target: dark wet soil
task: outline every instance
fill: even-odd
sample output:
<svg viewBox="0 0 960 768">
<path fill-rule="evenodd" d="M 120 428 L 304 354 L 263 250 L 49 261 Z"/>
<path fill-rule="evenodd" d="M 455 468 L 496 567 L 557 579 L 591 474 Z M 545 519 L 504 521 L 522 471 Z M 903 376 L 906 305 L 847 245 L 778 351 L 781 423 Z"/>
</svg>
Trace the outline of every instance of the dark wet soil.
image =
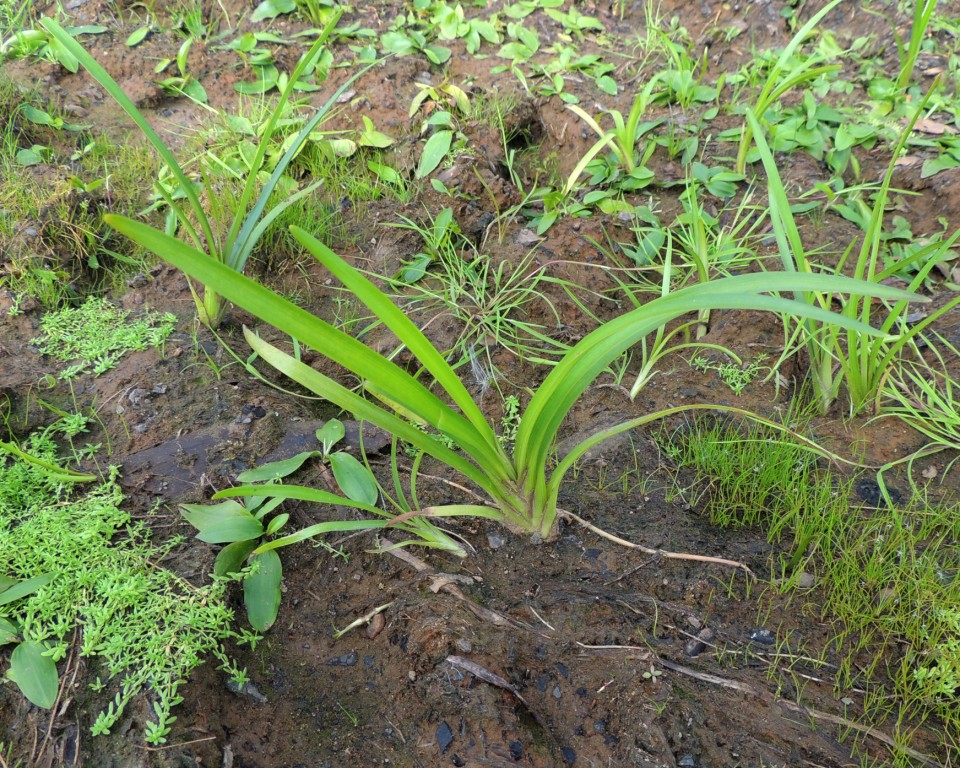
<svg viewBox="0 0 960 768">
<path fill-rule="evenodd" d="M 686 768 L 858 765 L 858 753 L 882 766 L 888 753 L 881 739 L 849 725 L 863 710 L 862 691 L 834 689 L 835 657 L 814 661 L 836 630 L 819 612 L 817 587 L 783 594 L 762 586 L 773 550 L 759 531 L 719 531 L 681 493 L 650 432 L 635 432 L 593 453 L 563 489 L 560 505 L 606 530 L 645 546 L 739 560 L 762 576 L 758 586 L 727 566 L 687 560 L 666 560 L 625 550 L 579 527 L 565 526 L 554 543 L 536 545 L 479 520 L 451 525 L 474 549 L 466 560 L 420 553 L 431 569 L 424 573 L 392 555 L 371 553 L 372 539 L 345 539 L 341 559 L 308 544 L 284 550 L 284 597 L 278 622 L 258 647 L 230 649 L 250 674 L 253 687 L 234 692 L 213 665 L 200 668 L 189 682 L 168 747 L 147 750 L 140 734 L 151 707 L 145 700 L 111 738 L 85 736 L 102 702 L 78 680 L 65 707 L 54 716 L 28 707 L 9 686 L 0 690 L 0 740 L 29 755 L 36 735 L 51 731 L 55 741 L 37 765 L 289 768 L 332 766 L 657 766 Z M 11 296 L 0 296 L 0 395 L 9 405 L 8 426 L 21 436 L 48 418 L 35 399 L 95 409 L 111 463 L 121 466 L 129 504 L 144 513 L 160 502 L 157 529 L 193 535 L 176 510 L 179 503 L 205 500 L 244 469 L 303 450 L 318 425 L 336 414 L 322 403 L 288 396 L 252 379 L 206 330 L 196 328 L 188 285 L 174 269 L 158 265 L 118 298 L 125 306 L 175 312 L 180 324 L 164 349 L 129 354 L 112 372 L 48 390 L 38 383 L 58 368 L 33 349 L 40 309 L 9 315 Z M 504 145 L 496 131 L 478 121 L 465 127 L 473 153 L 446 172 L 445 183 L 471 199 L 451 202 L 426 186 L 414 204 L 382 200 L 345 212 L 338 251 L 375 273 L 392 274 L 419 248 L 416 238 L 382 224 L 452 205 L 461 228 L 480 248 L 511 265 L 531 256 L 547 275 L 581 286 L 576 302 L 554 283 L 540 284 L 556 315 L 543 302 L 528 306 L 529 317 L 569 343 L 586 334 L 599 318 L 613 317 L 627 307 L 604 293 L 614 288 L 595 243 L 630 234 L 617 218 L 562 219 L 539 240 L 517 220 L 496 218 L 522 197 L 504 170 Z M 493 59 L 475 59 L 457 43 L 445 74 L 417 56 L 393 58 L 375 67 L 352 86 L 358 96 L 334 121 L 354 125 L 363 114 L 400 139 L 391 159 L 401 169 L 415 168 L 418 124 L 406 116 L 416 80 L 473 84 L 472 94 L 500 88 L 518 102 L 507 127 L 533 149 L 527 180 L 551 165 L 563 179 L 595 140 L 557 100 L 527 96 L 510 73 L 490 74 Z M 607 376 L 589 391 L 563 430 L 565 439 L 655 408 L 698 402 L 734 404 L 769 416 L 788 402 L 796 372 L 785 366 L 786 387 L 757 382 L 736 398 L 713 373 L 697 373 L 676 357 L 634 402 Z M 678 12 L 693 41 L 710 46 L 710 71 L 734 70 L 756 47 L 781 46 L 791 37 L 783 12 L 797 4 L 771 0 L 757 3 L 664 2 L 664 19 Z M 133 27 L 125 21 L 114 32 L 91 40 L 92 51 L 157 126 L 199 127 L 203 112 L 160 91 L 146 62 L 174 54 L 180 38 L 160 32 L 133 50 L 122 44 Z M 52 65 L 32 61 L 6 63 L 6 72 L 102 130 L 122 136 L 128 124 L 85 75 L 70 76 Z M 861 448 L 870 464 L 884 464 L 920 447 L 923 439 L 895 421 L 844 420 L 839 410 L 811 425 L 817 437 L 839 453 Z M 960 224 L 960 173 L 946 172 L 926 181 L 907 166 L 896 183 L 922 194 L 902 200 L 916 233 Z M 779 355 L 783 332 L 775 320 L 746 312 L 717 313 L 706 339 L 750 358 Z M 190 60 L 216 108 L 235 108 L 233 84 L 249 74 L 223 64 L 213 50 L 198 48 Z M 266 281 L 302 292 L 309 307 L 330 318 L 333 295 L 320 268 L 304 262 L 283 276 L 260 270 Z M 624 52 L 644 23 L 644 3 L 580 4 L 606 24 L 614 48 Z M 845 39 L 872 33 L 879 50 L 892 39 L 888 22 L 851 5 L 830 23 Z M 203 579 L 214 561 L 212 548 L 190 538 L 170 565 L 190 579 Z M 89 0 L 66 6 L 77 23 L 116 23 L 115 6 Z M 544 371 L 492 350 L 508 381 L 535 385 Z M 806 183 L 827 178 L 819 164 L 799 154 L 785 159 L 782 174 Z M 811 237 L 818 243 L 850 242 L 855 230 L 838 216 L 827 216 Z M 585 105 L 628 110 L 632 94 L 601 98 L 589 82 L 570 83 Z M 357 6 L 356 19 L 381 30 L 400 7 L 393 2 Z M 919 729 L 912 746 L 949 764 L 934 722 Z M 244 358 L 240 325 L 257 321 L 234 309 L 222 332 Z M 386 603 L 382 626 L 360 627 L 335 640 L 333 632 Z M 368 432 L 363 443 L 375 466 L 385 462 L 386 437 Z M 433 323 L 428 331 L 440 347 L 459 332 L 453 324 Z M 676 189 L 657 191 L 663 211 L 678 211 Z M 472 382 L 479 400 L 496 420 L 501 405 Z M 235 21 L 252 5 L 235 0 L 218 4 Z M 438 482 L 421 494 L 447 501 L 456 491 Z M 888 157 L 864 155 L 865 174 L 880 172 Z M 318 513 L 305 506 L 293 511 L 298 526 L 310 523 Z M 682 176 L 669 161 L 653 158 L 659 174 Z M 626 57 L 618 70 L 622 82 L 639 75 Z M 714 33 L 733 26 L 744 32 L 727 44 Z M 438 587 L 437 574 L 459 587 L 461 598 Z M 947 317 L 940 331 L 955 334 L 958 317 Z M 352 423 L 347 442 L 358 451 L 358 426 Z M 278 34 L 293 32 L 298 24 L 281 20 Z M 302 482 L 316 482 L 315 470 L 306 469 Z M 807 3 L 802 18 L 823 4 Z M 348 73 L 334 70 L 331 86 Z"/>
</svg>

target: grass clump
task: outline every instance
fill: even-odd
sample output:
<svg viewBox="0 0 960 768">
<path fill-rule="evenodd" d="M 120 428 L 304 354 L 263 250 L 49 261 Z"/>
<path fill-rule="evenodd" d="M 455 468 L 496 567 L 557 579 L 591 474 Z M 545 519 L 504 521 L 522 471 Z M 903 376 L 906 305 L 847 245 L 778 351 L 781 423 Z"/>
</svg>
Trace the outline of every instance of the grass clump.
<svg viewBox="0 0 960 768">
<path fill-rule="evenodd" d="M 960 506 L 931 503 L 921 493 L 899 508 L 870 508 L 853 498 L 854 480 L 822 466 L 802 444 L 773 438 L 757 424 L 744 430 L 729 421 L 703 419 L 662 439 L 664 450 L 680 468 L 694 472 L 694 487 L 713 523 L 724 526 L 760 526 L 772 542 L 789 541 L 771 565 L 771 574 L 783 588 L 798 583 L 802 571 L 817 573 L 821 616 L 833 625 L 835 634 L 823 652 L 835 651 L 839 659 L 836 683 L 840 691 L 864 690 L 862 717 L 877 724 L 889 718 L 895 725 L 894 739 L 903 750 L 895 756 L 909 762 L 911 736 L 918 722 L 938 717 L 945 749 L 960 741 L 960 579 L 957 564 L 960 560 Z"/>
<path fill-rule="evenodd" d="M 41 574 L 57 574 L 51 581 L 27 597 L 0 605 L 0 617 L 18 628 L 23 640 L 42 644 L 55 663 L 67 658 L 74 634 L 79 630 L 78 654 L 98 659 L 100 676 L 92 686 L 95 691 L 106 690 L 114 696 L 92 725 L 93 734 L 108 734 L 134 696 L 147 692 L 157 720 L 145 724 L 148 743 L 163 744 L 175 718 L 170 710 L 183 699 L 177 692 L 189 674 L 209 652 L 236 676 L 240 674 L 226 656 L 221 643 L 231 636 L 232 612 L 224 603 L 225 584 L 219 581 L 198 588 L 155 564 L 179 542 L 176 538 L 159 547 L 149 541 L 148 528 L 120 508 L 124 497 L 113 475 L 82 495 L 51 479 L 49 472 L 35 462 L 0 457 L 0 575 L 14 579 L 28 579 Z M 23 449 L 40 460 L 56 463 L 58 424 L 26 440 Z"/>
<path fill-rule="evenodd" d="M 945 739 L 960 740 L 960 637 L 960 581 L 957 570 L 960 535 L 960 506 L 929 503 L 921 495 L 902 509 L 860 510 L 821 543 L 824 577 L 830 614 L 839 620 L 840 630 L 835 641 L 838 649 L 845 652 L 840 681 L 841 685 L 862 685 L 884 671 L 891 679 L 882 686 L 894 697 L 875 696 L 866 703 L 867 714 L 877 718 L 892 714 L 906 730 L 910 726 L 902 721 L 907 715 L 921 718 L 933 714 L 943 720 Z"/>
<path fill-rule="evenodd" d="M 41 321 L 41 336 L 33 340 L 41 353 L 50 355 L 62 361 L 74 362 L 59 375 L 61 379 L 71 379 L 88 372 L 99 375 L 114 367 L 122 356 L 128 352 L 161 345 L 173 330 L 176 319 L 172 314 L 147 313 L 139 319 L 129 319 L 130 312 L 124 311 L 102 298 L 90 297 L 79 307 L 70 307 L 44 315 Z"/>
</svg>

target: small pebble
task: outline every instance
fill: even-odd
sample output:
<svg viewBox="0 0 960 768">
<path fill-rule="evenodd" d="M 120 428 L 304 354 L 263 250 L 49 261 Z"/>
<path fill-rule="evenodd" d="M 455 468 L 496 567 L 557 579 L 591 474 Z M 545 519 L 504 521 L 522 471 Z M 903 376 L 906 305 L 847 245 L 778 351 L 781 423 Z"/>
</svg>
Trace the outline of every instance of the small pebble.
<svg viewBox="0 0 960 768">
<path fill-rule="evenodd" d="M 696 768 L 697 763 L 695 757 L 690 754 L 685 754 L 679 758 L 677 764 L 678 768 Z"/>
<path fill-rule="evenodd" d="M 522 759 L 523 753 L 522 743 L 516 739 L 508 743 L 508 746 L 511 758 L 515 761 L 519 761 Z"/>
<path fill-rule="evenodd" d="M 802 571 L 797 578 L 797 585 L 799 588 L 808 589 L 814 587 L 817 579 L 811 574 Z"/>
<path fill-rule="evenodd" d="M 776 640 L 776 636 L 771 630 L 764 628 L 758 628 L 749 633 L 749 641 L 764 645 L 773 645 Z"/>
<path fill-rule="evenodd" d="M 555 686 L 552 692 L 552 696 L 556 699 L 560 699 L 562 696 L 562 692 L 559 686 Z"/>
<path fill-rule="evenodd" d="M 505 539 L 500 535 L 496 533 L 491 533 L 487 535 L 489 547 L 494 550 L 501 548 L 505 543 Z"/>
<path fill-rule="evenodd" d="M 696 657 L 705 651 L 707 647 L 705 643 L 698 639 L 689 639 L 684 646 L 684 653 L 690 657 Z"/>
<path fill-rule="evenodd" d="M 244 697 L 249 698 L 260 704 L 264 704 L 268 701 L 267 697 L 262 694 L 253 683 L 246 682 L 241 685 L 232 680 L 228 680 L 226 684 L 227 689 L 232 692 Z"/>
<path fill-rule="evenodd" d="M 686 623 L 693 628 L 698 630 L 702 627 L 702 623 L 698 617 L 690 615 L 686 617 Z"/>
<path fill-rule="evenodd" d="M 470 653 L 472 650 L 472 643 L 468 639 L 464 638 L 458 638 L 455 644 L 458 650 L 464 653 Z"/>
<path fill-rule="evenodd" d="M 441 754 L 445 753 L 452 743 L 454 738 L 453 733 L 449 725 L 443 720 L 438 726 L 436 730 L 435 737 Z"/>
<path fill-rule="evenodd" d="M 365 631 L 366 635 L 369 639 L 374 639 L 381 633 L 385 626 L 385 619 L 382 614 L 378 613 L 373 616 L 367 626 Z"/>
<path fill-rule="evenodd" d="M 561 750 L 561 754 L 564 761 L 567 765 L 573 765 L 576 760 L 576 752 L 572 748 L 568 747 L 563 747 Z"/>
<path fill-rule="evenodd" d="M 327 661 L 327 665 L 336 666 L 354 666 L 358 663 L 359 659 L 358 653 L 352 651 L 339 657 L 336 657 Z"/>
</svg>

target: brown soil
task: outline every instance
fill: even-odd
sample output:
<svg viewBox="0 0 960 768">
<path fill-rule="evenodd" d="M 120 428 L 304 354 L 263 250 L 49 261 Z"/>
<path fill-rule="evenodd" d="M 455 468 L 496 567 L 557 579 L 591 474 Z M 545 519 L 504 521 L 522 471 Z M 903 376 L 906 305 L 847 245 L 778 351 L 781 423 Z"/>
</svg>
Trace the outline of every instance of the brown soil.
<svg viewBox="0 0 960 768">
<path fill-rule="evenodd" d="M 454 576 L 466 600 L 430 588 L 432 580 L 393 556 L 369 553 L 370 539 L 347 540 L 348 561 L 307 545 L 284 550 L 285 593 L 279 620 L 256 650 L 230 649 L 249 671 L 258 695 L 238 695 L 211 665 L 191 678 L 168 748 L 151 751 L 142 742 L 142 722 L 151 712 L 146 700 L 110 738 L 85 735 L 104 701 L 86 691 L 83 673 L 56 717 L 28 706 L 10 685 L 0 690 L 0 739 L 25 756 L 49 728 L 55 740 L 37 765 L 275 768 L 358 766 L 843 766 L 858 764 L 854 751 L 883 763 L 888 752 L 880 738 L 848 726 L 863 708 L 860 691 L 833 689 L 832 669 L 803 661 L 803 648 L 824 649 L 836 630 L 818 611 L 818 589 L 758 595 L 737 570 L 703 562 L 659 559 L 628 551 L 576 526 L 564 527 L 557 541 L 537 546 L 482 521 L 451 524 L 475 549 L 465 561 L 425 555 L 433 571 Z M 133 509 L 146 513 L 158 499 L 165 510 L 156 525 L 190 539 L 169 566 L 198 581 L 209 572 L 214 554 L 181 519 L 177 504 L 204 500 L 244 468 L 298 452 L 331 410 L 322 404 L 284 395 L 252 379 L 195 322 L 187 282 L 174 270 L 161 264 L 118 298 L 125 306 L 175 312 L 181 321 L 164 350 L 131 354 L 113 371 L 41 394 L 52 403 L 96 409 Z M 774 549 L 759 532 L 717 530 L 676 489 L 650 433 L 638 432 L 595 451 L 562 491 L 561 505 L 608 531 L 643 545 L 742 561 L 764 578 Z M 601 319 L 621 313 L 627 305 L 603 297 L 614 285 L 593 242 L 631 234 L 616 218 L 562 219 L 539 241 L 517 220 L 496 223 L 499 213 L 521 199 L 505 171 L 503 145 L 495 130 L 478 122 L 466 128 L 473 154 L 444 172 L 444 183 L 471 200 L 451 203 L 463 232 L 496 258 L 516 265 L 529 253 L 546 274 L 581 286 L 580 302 Z M 348 126 L 365 115 L 399 140 L 390 160 L 408 171 L 416 166 L 418 121 L 406 116 L 418 80 L 472 84 L 472 93 L 512 92 L 518 103 L 508 126 L 534 148 L 523 174 L 554 165 L 563 178 L 595 140 L 557 100 L 528 97 L 511 74 L 489 74 L 497 59 L 476 59 L 457 42 L 445 74 L 418 56 L 388 59 L 352 86 L 357 96 L 334 123 Z M 758 383 L 736 398 L 714 374 L 699 374 L 675 357 L 634 402 L 606 378 L 590 389 L 564 429 L 565 440 L 651 409 L 694 402 L 731 403 L 767 415 L 788 402 L 789 390 Z M 199 127 L 203 111 L 165 94 L 153 83 L 152 60 L 175 55 L 179 37 L 160 32 L 132 50 L 122 42 L 135 26 L 114 4 L 88 0 L 67 5 L 77 23 L 106 23 L 117 29 L 90 40 L 92 51 L 161 129 Z M 693 41 L 710 46 L 711 75 L 736 69 L 757 48 L 787 43 L 783 0 L 745 3 L 662 2 L 664 18 L 679 14 Z M 434 214 L 450 202 L 426 186 L 414 204 L 380 200 L 344 213 L 341 253 L 377 273 L 391 274 L 418 249 L 417 237 L 379 223 Z M 36 404 L 37 383 L 58 367 L 32 349 L 40 310 L 9 316 L 10 296 L 0 296 L 0 396 L 10 403 L 10 425 L 22 435 L 47 418 Z M 30 61 L 4 64 L 5 74 L 38 86 L 44 97 L 116 136 L 126 133 L 126 119 L 85 75 L 69 75 L 52 65 Z M 842 454 L 863 446 L 872 465 L 897 459 L 922 445 L 922 438 L 895 422 L 843 421 L 840 410 L 812 425 L 818 438 Z M 918 168 L 906 167 L 896 183 L 922 194 L 904 199 L 902 211 L 918 233 L 936 229 L 939 216 L 960 227 L 960 172 L 948 172 L 921 182 Z M 750 359 L 779 354 L 783 331 L 774 319 L 731 311 L 715 315 L 708 338 Z M 190 62 L 217 108 L 236 108 L 235 81 L 250 77 L 214 49 L 196 49 Z M 529 317 L 569 343 L 596 325 L 557 284 L 543 284 L 560 322 L 541 303 L 529 306 Z M 331 291 L 318 267 L 301 263 L 302 270 L 265 278 L 300 294 L 320 315 L 331 316 Z M 580 4 L 605 23 L 615 48 L 625 52 L 643 23 L 643 2 L 626 2 L 622 17 L 603 3 Z M 852 9 L 829 22 L 843 40 L 871 33 L 878 51 L 893 39 L 886 19 Z M 796 154 L 781 171 L 800 188 L 829 177 L 816 161 Z M 533 386 L 545 374 L 500 350 L 490 352 L 509 380 Z M 604 98 L 587 82 L 569 84 L 586 107 L 629 109 L 632 92 Z M 361 628 L 335 641 L 331 633 L 386 602 L 385 625 L 373 638 Z M 351 18 L 382 30 L 400 8 L 396 3 L 361 4 Z M 850 242 L 855 231 L 838 216 L 827 215 L 812 240 L 830 244 Z M 949 763 L 934 723 L 918 730 L 913 746 Z M 239 326 L 257 321 L 234 309 L 223 330 L 233 349 L 244 349 Z M 246 32 L 250 2 L 215 3 Z M 441 347 L 460 331 L 454 323 L 434 322 L 428 331 Z M 663 211 L 677 211 L 677 187 L 654 191 Z M 706 628 L 713 636 L 701 653 L 689 655 L 684 646 Z M 882 153 L 862 157 L 865 175 L 879 173 L 888 160 Z M 655 155 L 657 176 L 682 178 L 680 167 Z M 386 443 L 371 433 L 364 443 L 376 464 Z M 438 482 L 423 495 L 452 500 L 458 492 Z M 485 409 L 498 419 L 500 404 L 473 384 Z M 713 33 L 734 26 L 745 31 L 728 44 Z M 294 32 L 300 22 L 281 20 L 273 27 L 280 35 Z M 639 75 L 624 57 L 618 82 Z M 315 513 L 300 507 L 296 523 L 307 524 Z M 765 645 L 760 629 L 775 633 L 778 645 Z M 796 652 L 792 665 L 778 664 L 778 654 Z M 892 732 L 895 723 L 878 723 L 876 733 Z M 557 31 L 544 24 L 539 33 L 550 40 Z M 348 75 L 335 69 L 329 88 Z M 940 330 L 956 334 L 954 316 Z M 802 19 L 823 3 L 804 5 Z"/>
</svg>

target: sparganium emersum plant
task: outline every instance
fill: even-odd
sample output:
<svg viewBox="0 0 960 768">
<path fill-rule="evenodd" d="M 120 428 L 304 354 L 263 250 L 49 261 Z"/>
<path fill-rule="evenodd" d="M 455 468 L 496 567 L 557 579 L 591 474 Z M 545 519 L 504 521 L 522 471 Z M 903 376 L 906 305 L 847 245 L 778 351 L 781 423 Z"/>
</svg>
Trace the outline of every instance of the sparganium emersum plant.
<svg viewBox="0 0 960 768">
<path fill-rule="evenodd" d="M 369 400 L 245 329 L 246 339 L 258 356 L 290 378 L 359 419 L 376 425 L 468 478 L 488 496 L 488 505 L 460 504 L 420 509 L 402 516 L 478 516 L 498 521 L 512 530 L 550 539 L 556 532 L 558 491 L 566 473 L 585 452 L 605 439 L 676 411 L 651 413 L 591 435 L 555 463 L 554 451 L 561 425 L 574 404 L 601 372 L 626 350 L 674 319 L 705 308 L 766 310 L 836 323 L 854 332 L 874 335 L 881 333 L 851 318 L 833 314 L 822 308 L 767 294 L 772 291 L 812 290 L 863 293 L 881 298 L 909 300 L 920 297 L 893 288 L 833 275 L 767 273 L 736 276 L 688 287 L 664 296 L 602 325 L 571 348 L 541 383 L 523 412 L 513 445 L 506 448 L 451 366 L 411 320 L 362 274 L 301 228 L 292 227 L 293 236 L 308 250 L 393 333 L 422 366 L 421 377 L 413 375 L 349 335 L 203 253 L 148 226 L 125 217 L 109 215 L 110 225 L 232 302 L 353 373 L 379 402 Z M 272 485 L 269 494 L 310 500 L 318 493 L 311 488 Z M 220 497 L 265 493 L 263 485 L 221 492 Z M 270 549 L 310 535 L 307 529 L 291 536 L 261 546 Z M 420 380 L 427 373 L 444 396 L 438 395 Z M 420 426 L 428 427 L 439 436 L 426 433 Z"/>
<path fill-rule="evenodd" d="M 285 145 L 285 151 L 265 181 L 271 139 L 281 129 L 289 100 L 302 79 L 315 70 L 324 45 L 335 29 L 341 14 L 339 9 L 330 19 L 311 47 L 300 59 L 283 86 L 279 98 L 262 130 L 257 148 L 249 164 L 250 170 L 235 206 L 221 206 L 210 171 L 200 164 L 198 181 L 190 177 L 132 101 L 99 63 L 67 32 L 52 19 L 42 19 L 43 26 L 109 94 L 128 115 L 155 149 L 176 182 L 176 188 L 158 184 L 157 189 L 164 201 L 175 214 L 179 226 L 196 248 L 205 251 L 210 259 L 218 261 L 239 272 L 243 271 L 247 261 L 266 230 L 286 209 L 313 192 L 323 183 L 322 178 L 279 200 L 272 199 L 288 167 L 323 120 L 327 119 L 337 99 L 367 68 L 362 69 L 342 84 Z M 219 295 L 210 285 L 200 295 L 191 286 L 199 319 L 211 328 L 218 327 L 225 308 Z M 205 190 L 209 211 L 197 190 Z"/>
</svg>

